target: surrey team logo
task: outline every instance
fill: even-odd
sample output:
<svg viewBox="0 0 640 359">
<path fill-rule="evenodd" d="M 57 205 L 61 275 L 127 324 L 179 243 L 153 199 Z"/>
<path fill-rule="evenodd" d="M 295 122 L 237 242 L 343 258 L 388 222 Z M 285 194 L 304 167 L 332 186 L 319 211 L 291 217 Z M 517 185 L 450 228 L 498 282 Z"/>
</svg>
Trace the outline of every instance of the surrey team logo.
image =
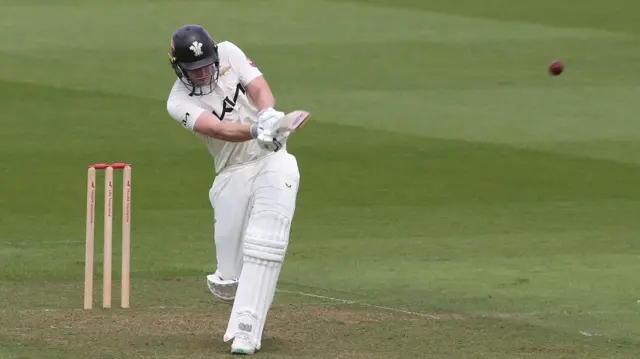
<svg viewBox="0 0 640 359">
<path fill-rule="evenodd" d="M 202 48 L 203 44 L 197 41 L 194 41 L 189 49 L 192 50 L 195 56 L 198 57 L 202 55 L 203 53 Z"/>
</svg>

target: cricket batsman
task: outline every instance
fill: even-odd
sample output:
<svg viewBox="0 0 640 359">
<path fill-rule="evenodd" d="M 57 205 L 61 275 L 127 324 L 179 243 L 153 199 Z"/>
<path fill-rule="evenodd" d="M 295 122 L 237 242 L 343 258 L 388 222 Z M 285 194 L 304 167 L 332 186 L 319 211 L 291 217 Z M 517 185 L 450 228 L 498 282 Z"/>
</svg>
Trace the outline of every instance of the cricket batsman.
<svg viewBox="0 0 640 359">
<path fill-rule="evenodd" d="M 216 43 L 202 26 L 186 25 L 176 30 L 171 39 L 170 63 L 177 77 L 168 97 L 167 111 L 174 120 L 203 140 L 214 160 L 216 176 L 208 193 L 214 216 L 214 237 L 217 267 L 215 273 L 207 275 L 207 285 L 214 296 L 233 305 L 224 341 L 232 340 L 231 353 L 253 355 L 260 347 L 266 318 L 275 294 L 276 285 L 288 245 L 291 224 L 294 214 L 300 176 L 296 158 L 286 150 L 287 131 L 277 131 L 285 113 L 275 110 L 275 98 L 262 73 L 237 45 L 228 41 Z"/>
</svg>

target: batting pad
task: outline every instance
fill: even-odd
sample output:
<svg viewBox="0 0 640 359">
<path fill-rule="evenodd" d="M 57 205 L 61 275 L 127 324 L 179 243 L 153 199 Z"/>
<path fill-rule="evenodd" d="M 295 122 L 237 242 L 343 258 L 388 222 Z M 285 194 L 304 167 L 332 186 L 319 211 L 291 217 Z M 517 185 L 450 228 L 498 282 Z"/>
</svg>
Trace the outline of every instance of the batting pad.
<svg viewBox="0 0 640 359">
<path fill-rule="evenodd" d="M 244 261 L 240 281 L 228 327 L 224 337 L 225 341 L 231 340 L 239 332 L 247 333 L 256 349 L 260 349 L 261 341 L 267 314 L 273 301 L 277 282 L 288 243 L 290 219 L 274 211 L 262 211 L 254 214 L 247 229 L 244 242 Z M 268 227 L 263 225 L 269 223 Z"/>
</svg>

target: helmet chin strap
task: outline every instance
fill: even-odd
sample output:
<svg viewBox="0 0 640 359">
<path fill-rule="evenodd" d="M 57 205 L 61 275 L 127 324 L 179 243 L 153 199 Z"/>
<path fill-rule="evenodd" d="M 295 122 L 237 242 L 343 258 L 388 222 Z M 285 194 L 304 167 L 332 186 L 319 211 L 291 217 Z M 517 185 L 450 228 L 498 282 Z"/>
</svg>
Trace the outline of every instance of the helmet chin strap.
<svg viewBox="0 0 640 359">
<path fill-rule="evenodd" d="M 195 83 L 186 75 L 187 83 L 183 82 L 186 86 L 188 84 L 190 88 L 190 91 L 189 96 L 192 97 L 194 96 L 196 92 L 196 88 L 200 88 L 200 94 L 204 93 L 203 92 L 201 88 L 202 88 L 202 86 Z"/>
</svg>

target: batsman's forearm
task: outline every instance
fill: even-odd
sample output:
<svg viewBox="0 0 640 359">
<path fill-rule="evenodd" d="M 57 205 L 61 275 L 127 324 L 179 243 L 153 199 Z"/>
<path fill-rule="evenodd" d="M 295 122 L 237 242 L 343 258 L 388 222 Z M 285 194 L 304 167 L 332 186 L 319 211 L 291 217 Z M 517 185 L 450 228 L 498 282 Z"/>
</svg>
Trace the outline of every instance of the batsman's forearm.
<svg viewBox="0 0 640 359">
<path fill-rule="evenodd" d="M 260 111 L 264 110 L 270 107 L 275 109 L 275 98 L 272 92 L 265 82 L 264 84 L 253 86 L 248 89 L 248 93 L 250 98 Z"/>
<path fill-rule="evenodd" d="M 258 94 L 256 103 L 260 111 L 264 110 L 268 108 L 275 108 L 275 98 L 269 88 L 264 88 L 260 90 Z"/>
<path fill-rule="evenodd" d="M 234 123 L 218 123 L 215 127 L 211 129 L 209 136 L 225 141 L 234 142 L 242 142 L 251 140 L 257 136 L 257 127 L 250 125 Z"/>
<path fill-rule="evenodd" d="M 270 87 L 267 82 L 263 76 L 259 76 L 247 84 L 246 88 L 247 94 L 250 98 L 253 103 L 258 107 L 259 111 L 261 111 L 271 107 L 271 108 L 275 108 L 275 98 L 272 92 Z"/>
</svg>

